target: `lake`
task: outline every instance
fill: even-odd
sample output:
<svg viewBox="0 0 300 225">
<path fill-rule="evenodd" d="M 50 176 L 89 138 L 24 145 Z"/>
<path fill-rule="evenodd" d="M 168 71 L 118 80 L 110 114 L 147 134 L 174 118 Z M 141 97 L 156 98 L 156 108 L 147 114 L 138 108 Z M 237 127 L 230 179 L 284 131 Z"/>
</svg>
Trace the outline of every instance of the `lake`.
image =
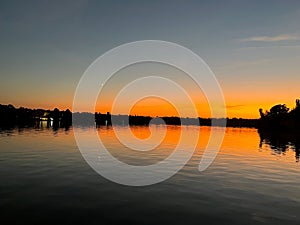
<svg viewBox="0 0 300 225">
<path fill-rule="evenodd" d="M 175 175 L 163 182 L 149 186 L 133 187 L 114 183 L 97 174 L 84 160 L 76 144 L 72 128 L 68 129 L 38 128 L 18 128 L 0 131 L 1 140 L 0 149 L 0 204 L 2 224 L 143 224 L 300 224 L 300 172 L 298 139 L 283 135 L 261 134 L 255 129 L 245 128 L 226 128 L 223 144 L 213 164 L 203 172 L 199 172 L 198 167 L 209 136 L 211 131 L 211 127 L 200 127 L 200 138 L 193 156 L 184 167 Z M 138 152 L 127 149 L 117 140 L 112 128 L 108 127 L 97 128 L 98 134 L 113 156 L 124 162 L 134 165 L 146 165 L 158 162 L 168 156 L 176 146 L 180 131 L 191 132 L 198 132 L 196 127 L 189 126 L 167 126 L 167 134 L 162 144 L 150 152 Z M 149 137 L 148 127 L 131 127 L 133 134 L 141 139 Z M 94 128 L 84 127 L 80 130 L 87 136 L 92 133 Z M 154 126 L 155 131 L 160 132 L 161 126 Z"/>
</svg>

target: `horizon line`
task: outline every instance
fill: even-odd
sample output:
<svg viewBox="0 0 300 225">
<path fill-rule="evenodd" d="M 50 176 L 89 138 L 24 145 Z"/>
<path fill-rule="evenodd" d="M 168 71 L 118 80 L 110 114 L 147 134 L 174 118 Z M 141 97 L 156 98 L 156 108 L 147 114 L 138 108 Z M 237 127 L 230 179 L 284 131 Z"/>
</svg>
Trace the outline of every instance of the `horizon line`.
<svg viewBox="0 0 300 225">
<path fill-rule="evenodd" d="M 16 108 L 13 104 L 0 104 L 0 105 L 7 106 L 11 105 L 12 106 L 16 109 L 25 108 L 25 109 L 36 110 L 52 111 L 55 109 L 59 109 L 57 110 L 62 111 L 70 110 L 71 113 L 73 114 L 80 113 L 84 113 L 96 115 L 94 114 L 99 113 L 105 115 L 108 113 L 112 116 L 134 116 L 147 117 L 154 118 L 173 117 L 181 118 L 197 119 L 199 118 L 204 119 L 237 119 L 254 120 L 258 120 L 259 118 L 260 117 L 255 118 L 251 118 L 235 117 L 220 117 L 216 118 L 208 117 L 200 117 L 202 116 L 195 117 L 191 117 L 185 116 L 187 117 L 181 117 L 173 115 L 154 116 L 146 115 L 142 115 L 134 114 L 136 115 L 128 114 L 130 115 L 124 114 L 110 114 L 110 112 L 103 113 L 99 112 L 89 112 L 85 111 L 77 112 L 72 112 L 69 108 L 64 109 L 66 110 L 61 110 L 57 107 L 52 108 L 54 109 L 37 108 L 32 108 L 28 107 L 20 106 Z"/>
</svg>

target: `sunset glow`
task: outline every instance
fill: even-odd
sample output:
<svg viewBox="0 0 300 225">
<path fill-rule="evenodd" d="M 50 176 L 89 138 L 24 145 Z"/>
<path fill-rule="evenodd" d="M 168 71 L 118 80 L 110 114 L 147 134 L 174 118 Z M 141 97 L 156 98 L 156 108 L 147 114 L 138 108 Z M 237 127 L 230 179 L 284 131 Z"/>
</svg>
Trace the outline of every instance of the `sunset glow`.
<svg viewBox="0 0 300 225">
<path fill-rule="evenodd" d="M 113 23 L 108 26 L 105 21 L 111 21 L 111 14 L 106 8 L 112 9 L 119 8 L 106 2 L 103 7 L 99 7 L 99 12 L 86 13 L 91 7 L 68 7 L 68 13 L 59 12 L 42 7 L 38 13 L 31 8 L 28 13 L 16 11 L 10 14 L 3 9 L 3 22 L 1 39 L 2 59 L 0 63 L 1 75 L 0 87 L 1 91 L 0 100 L 1 104 L 11 104 L 17 107 L 52 109 L 56 107 L 61 110 L 72 109 L 74 93 L 82 75 L 92 62 L 107 51 L 127 42 L 151 39 L 174 42 L 188 48 L 202 58 L 212 70 L 219 82 L 224 94 L 228 117 L 259 118 L 258 108 L 266 110 L 276 104 L 284 104 L 293 109 L 295 100 L 300 97 L 299 87 L 300 81 L 300 38 L 299 11 L 290 4 L 279 3 L 272 5 L 274 11 L 269 11 L 271 5 L 263 3 L 234 4 L 226 10 L 221 10 L 213 3 L 202 4 L 194 2 L 190 5 L 169 10 L 170 5 L 166 4 L 151 10 L 155 15 L 149 14 L 147 8 L 139 9 L 140 14 L 135 14 L 136 10 L 126 5 Z M 197 90 L 183 75 L 180 71 L 161 66 L 142 65 L 133 70 L 129 68 L 119 72 L 121 78 L 112 80 L 104 96 L 99 96 L 101 103 L 97 104 L 95 111 L 105 113 L 110 110 L 113 98 L 124 85 L 133 78 L 151 75 L 165 75 L 186 88 L 189 92 L 195 104 L 200 117 L 210 117 L 210 112 L 207 100 L 199 88 Z M 131 111 L 135 114 L 168 116 L 177 115 L 170 106 L 161 102 L 147 100 L 144 104 L 140 103 Z M 185 104 L 178 99 L 178 107 L 184 108 Z M 189 16 L 177 17 L 189 11 Z M 72 13 L 77 14 L 76 21 L 73 20 Z M 146 20 L 147 24 L 142 23 Z"/>
</svg>

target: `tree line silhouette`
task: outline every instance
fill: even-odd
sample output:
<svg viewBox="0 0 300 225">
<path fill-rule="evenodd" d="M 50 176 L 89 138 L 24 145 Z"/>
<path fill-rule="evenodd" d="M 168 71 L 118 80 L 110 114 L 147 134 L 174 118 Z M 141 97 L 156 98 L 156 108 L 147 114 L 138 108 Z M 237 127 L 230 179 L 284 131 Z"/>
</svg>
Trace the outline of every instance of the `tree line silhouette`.
<svg viewBox="0 0 300 225">
<path fill-rule="evenodd" d="M 73 113 L 68 109 L 64 111 L 61 111 L 57 108 L 52 110 L 48 109 L 33 109 L 22 107 L 16 108 L 12 105 L 0 105 L 0 127 L 29 126 L 35 126 L 38 122 L 47 121 L 47 126 L 60 127 L 68 127 L 72 125 L 72 117 L 75 118 L 76 125 L 87 125 L 108 126 L 112 125 L 112 120 L 115 125 L 149 125 L 149 123 L 156 124 L 179 125 L 192 125 L 211 126 L 211 118 L 182 118 L 173 116 L 169 117 L 156 117 L 132 115 L 111 115 L 108 111 L 106 114 L 98 113 L 93 114 L 91 113 Z M 258 127 L 258 119 L 228 118 L 219 118 L 215 119 L 216 125 L 220 124 L 220 127 L 226 121 L 228 127 Z"/>
<path fill-rule="evenodd" d="M 96 125 L 100 126 L 107 125 L 111 125 L 112 123 L 116 125 L 143 125 L 148 126 L 150 122 L 157 125 L 161 124 L 172 125 L 191 125 L 212 126 L 212 118 L 191 118 L 185 117 L 187 118 L 182 118 L 174 116 L 168 117 L 167 116 L 161 117 L 140 116 L 136 115 L 112 115 L 108 112 L 105 114 L 95 113 L 95 119 Z M 215 118 L 215 125 L 219 126 L 223 126 L 224 122 L 226 122 L 226 126 L 231 127 L 254 127 L 252 128 L 258 127 L 259 121 L 258 119 L 254 119 L 232 118 Z"/>
<path fill-rule="evenodd" d="M 272 151 L 279 155 L 283 154 L 292 148 L 295 152 L 296 162 L 299 162 L 300 154 L 300 100 L 296 99 L 294 108 L 290 110 L 285 104 L 279 104 L 275 105 L 268 110 L 263 113 L 263 109 L 259 109 L 260 117 L 258 129 L 258 132 L 260 136 L 260 147 L 265 143 L 271 147 Z"/>
<path fill-rule="evenodd" d="M 56 108 L 53 110 L 35 109 L 23 108 L 25 107 L 15 108 L 12 104 L 6 105 L 0 105 L 0 127 L 6 127 L 21 126 L 19 127 L 28 126 L 35 126 L 38 122 L 43 121 L 47 121 L 47 126 L 60 127 L 67 127 L 71 126 L 72 122 L 72 112 L 68 109 L 64 111 L 60 111 L 60 110 Z"/>
<path fill-rule="evenodd" d="M 300 128 L 300 100 L 296 98 L 296 103 L 294 108 L 291 110 L 284 104 L 278 104 L 274 106 L 268 111 L 263 112 L 263 109 L 259 109 L 260 116 L 259 125 L 259 129 L 261 130 L 278 131 L 294 130 L 299 130 Z"/>
<path fill-rule="evenodd" d="M 76 118 L 73 122 L 75 121 L 80 125 L 89 124 L 87 125 L 109 126 L 113 124 L 118 125 L 149 125 L 149 123 L 156 124 L 179 125 L 192 125 L 211 126 L 212 118 L 182 118 L 173 116 L 171 117 L 157 117 L 130 115 L 111 115 L 108 111 L 106 114 L 98 113 L 93 114 L 89 113 L 72 113 L 69 109 L 62 111 L 56 108 L 54 110 L 36 109 L 31 109 L 22 107 L 16 108 L 12 105 L 0 105 L 0 127 L 11 126 L 32 126 L 40 121 L 45 121 L 55 127 L 67 127 L 72 125 L 72 118 Z M 300 129 L 300 100 L 297 98 L 295 107 L 290 111 L 285 104 L 279 104 L 274 106 L 268 111 L 263 112 L 263 109 L 259 109 L 260 119 L 227 118 L 221 118 L 215 119 L 215 125 L 220 126 L 226 122 L 226 127 L 250 127 L 257 128 L 261 131 L 269 131 L 292 130 L 294 131 Z"/>
</svg>

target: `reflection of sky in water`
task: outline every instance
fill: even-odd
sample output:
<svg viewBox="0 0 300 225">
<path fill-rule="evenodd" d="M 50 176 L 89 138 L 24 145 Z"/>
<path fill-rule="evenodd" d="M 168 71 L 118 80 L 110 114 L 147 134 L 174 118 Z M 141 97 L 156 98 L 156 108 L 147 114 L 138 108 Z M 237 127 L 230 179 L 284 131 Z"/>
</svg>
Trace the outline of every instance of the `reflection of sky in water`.
<svg viewBox="0 0 300 225">
<path fill-rule="evenodd" d="M 0 148 L 0 193 L 1 197 L 0 206 L 3 215 L 2 220 L 8 223 L 35 223 L 54 224 L 58 217 L 60 222 L 65 224 L 95 222 L 100 221 L 104 223 L 127 221 L 135 221 L 140 224 L 144 221 L 151 223 L 170 223 L 174 224 L 184 220 L 185 224 L 193 224 L 200 219 L 205 224 L 297 224 L 299 220 L 300 198 L 299 199 L 300 185 L 299 163 L 295 163 L 294 143 L 289 145 L 289 149 L 282 154 L 271 147 L 268 141 L 261 140 L 257 130 L 244 128 L 227 128 L 222 147 L 216 159 L 208 169 L 200 173 L 197 168 L 210 133 L 210 127 L 201 127 L 200 134 L 200 139 L 194 155 L 185 167 L 167 181 L 153 186 L 137 188 L 118 185 L 106 180 L 93 171 L 85 162 L 76 146 L 72 129 L 26 128 L 0 132 L 1 143 Z M 101 139 L 115 157 L 121 160 L 134 165 L 147 165 L 163 159 L 171 153 L 178 140 L 179 132 L 195 132 L 194 126 L 186 127 L 168 126 L 167 134 L 163 142 L 154 150 L 147 152 L 132 151 L 123 146 L 117 141 L 112 129 L 105 127 L 98 128 L 98 132 Z M 132 127 L 132 131 L 138 138 L 147 138 L 150 130 L 146 127 Z M 83 127 L 81 131 L 88 136 L 91 128 Z"/>
</svg>

